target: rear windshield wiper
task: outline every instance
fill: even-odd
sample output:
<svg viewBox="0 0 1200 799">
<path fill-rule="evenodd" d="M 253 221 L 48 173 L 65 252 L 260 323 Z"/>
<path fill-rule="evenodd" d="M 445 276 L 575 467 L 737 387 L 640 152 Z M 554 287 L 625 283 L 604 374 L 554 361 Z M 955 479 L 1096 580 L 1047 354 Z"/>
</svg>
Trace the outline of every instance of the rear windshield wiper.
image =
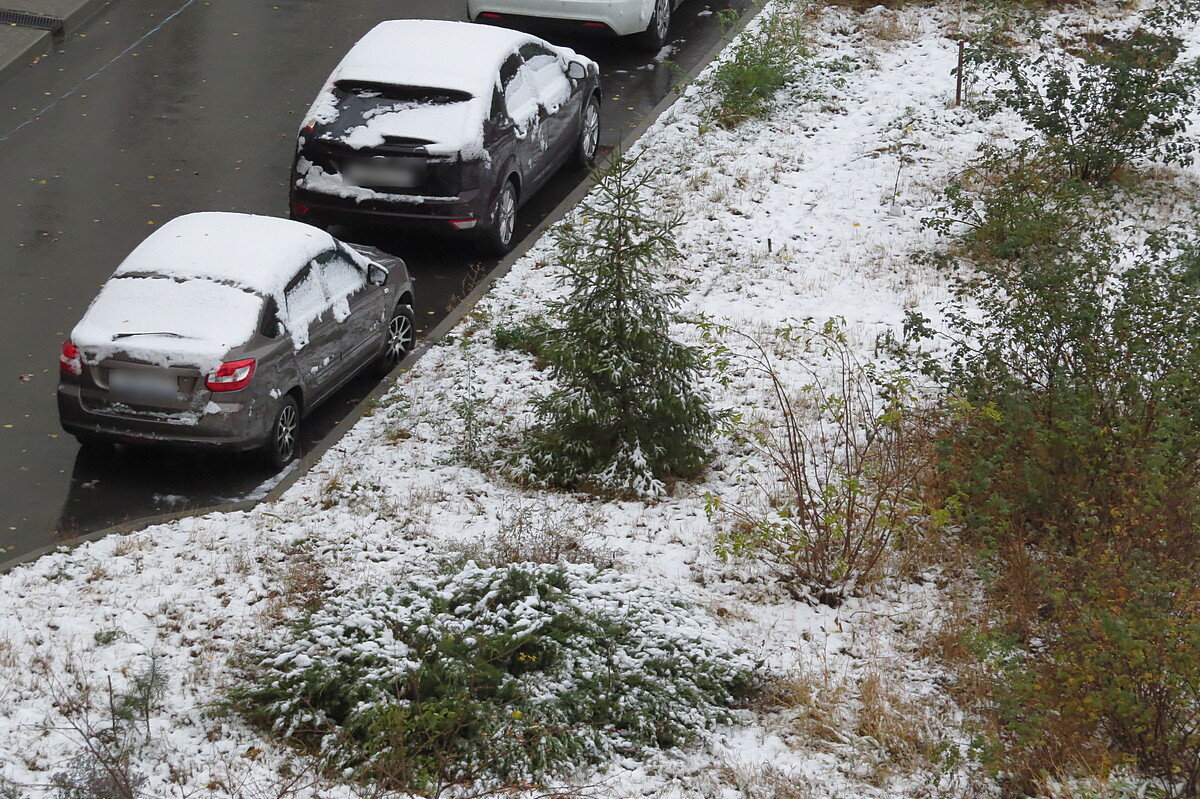
<svg viewBox="0 0 1200 799">
<path fill-rule="evenodd" d="M 136 336 L 164 336 L 178 338 L 186 338 L 188 337 L 174 332 L 164 331 L 157 331 L 153 332 L 122 332 L 114 335 L 113 340 L 117 339 Z"/>
</svg>

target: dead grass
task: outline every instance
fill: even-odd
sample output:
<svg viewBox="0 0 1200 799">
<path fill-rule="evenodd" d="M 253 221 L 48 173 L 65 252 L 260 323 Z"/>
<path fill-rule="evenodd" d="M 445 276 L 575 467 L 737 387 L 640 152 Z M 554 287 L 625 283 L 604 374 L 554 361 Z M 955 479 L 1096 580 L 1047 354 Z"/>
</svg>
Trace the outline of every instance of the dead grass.
<svg viewBox="0 0 1200 799">
<path fill-rule="evenodd" d="M 860 705 L 854 731 L 859 737 L 871 740 L 886 756 L 879 765 L 880 777 L 886 774 L 911 771 L 930 765 L 938 753 L 940 737 L 937 733 L 938 722 L 936 710 L 907 693 L 896 679 L 882 669 L 874 668 L 860 681 L 858 688 Z"/>
<path fill-rule="evenodd" d="M 540 503 L 520 501 L 506 509 L 494 536 L 464 546 L 456 555 L 456 559 L 494 565 L 517 563 L 591 563 L 606 568 L 614 567 L 619 561 L 619 552 L 605 546 L 597 533 L 603 521 L 593 508 L 552 508 Z"/>
<path fill-rule="evenodd" d="M 836 744 L 845 743 L 845 736 L 840 732 L 845 722 L 844 713 L 848 692 L 846 683 L 825 670 L 819 673 L 805 668 L 797 668 L 787 673 L 771 677 L 762 687 L 756 699 L 754 710 L 769 717 L 769 726 L 796 744 L 819 751 L 832 751 Z"/>
<path fill-rule="evenodd" d="M 292 550 L 287 559 L 282 581 L 283 594 L 290 606 L 312 611 L 320 607 L 329 583 L 328 573 L 324 564 L 311 546 L 300 545 Z"/>
<path fill-rule="evenodd" d="M 847 8 L 860 13 L 865 13 L 881 5 L 884 9 L 893 10 L 916 4 L 911 0 L 824 0 L 824 6 Z"/>
<path fill-rule="evenodd" d="M 871 37 L 886 42 L 908 41 L 917 38 L 919 31 L 912 23 L 905 19 L 902 13 L 883 10 L 870 15 L 863 23 L 863 30 Z"/>
<path fill-rule="evenodd" d="M 714 775 L 720 785 L 735 790 L 744 799 L 815 799 L 818 795 L 817 788 L 807 776 L 786 772 L 772 763 L 763 762 L 756 764 L 722 764 L 715 769 Z"/>
</svg>

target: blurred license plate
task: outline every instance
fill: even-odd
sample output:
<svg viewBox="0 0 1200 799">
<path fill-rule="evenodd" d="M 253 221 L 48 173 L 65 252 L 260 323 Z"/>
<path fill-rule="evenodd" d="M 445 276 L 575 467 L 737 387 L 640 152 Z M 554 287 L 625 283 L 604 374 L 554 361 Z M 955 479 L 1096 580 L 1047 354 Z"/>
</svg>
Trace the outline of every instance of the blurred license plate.
<svg viewBox="0 0 1200 799">
<path fill-rule="evenodd" d="M 178 392 L 178 378 L 173 374 L 156 370 L 120 369 L 111 369 L 108 376 L 110 390 L 127 395 L 152 398 L 175 399 Z"/>
<path fill-rule="evenodd" d="M 351 162 L 346 166 L 345 175 L 352 183 L 362 186 L 379 186 L 401 188 L 411 188 L 423 184 L 425 176 L 425 163 L 422 158 L 396 159 L 380 158 Z"/>
</svg>

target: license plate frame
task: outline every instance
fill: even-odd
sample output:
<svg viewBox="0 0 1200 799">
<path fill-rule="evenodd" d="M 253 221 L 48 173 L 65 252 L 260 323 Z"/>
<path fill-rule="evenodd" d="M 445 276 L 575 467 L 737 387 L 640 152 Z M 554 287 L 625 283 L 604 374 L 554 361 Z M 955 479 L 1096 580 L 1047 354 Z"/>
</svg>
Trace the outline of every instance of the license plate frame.
<svg viewBox="0 0 1200 799">
<path fill-rule="evenodd" d="M 179 396 L 179 381 L 178 376 L 170 372 L 152 369 L 111 368 L 108 373 L 108 385 L 110 392 L 120 396 L 146 400 L 164 400 L 177 401 Z"/>
<path fill-rule="evenodd" d="M 425 158 L 417 157 L 379 157 L 377 158 L 360 158 L 348 160 L 343 167 L 343 175 L 350 182 L 357 186 L 405 189 L 418 188 L 427 181 L 427 163 Z"/>
</svg>

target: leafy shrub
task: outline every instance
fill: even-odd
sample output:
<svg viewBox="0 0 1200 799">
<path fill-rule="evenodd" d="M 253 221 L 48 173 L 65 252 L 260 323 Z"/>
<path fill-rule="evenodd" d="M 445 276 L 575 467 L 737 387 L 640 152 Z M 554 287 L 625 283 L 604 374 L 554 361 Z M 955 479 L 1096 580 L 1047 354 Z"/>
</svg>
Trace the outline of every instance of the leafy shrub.
<svg viewBox="0 0 1200 799">
<path fill-rule="evenodd" d="M 747 431 L 750 442 L 771 464 L 774 473 L 758 505 L 710 498 L 710 516 L 720 512 L 732 517 L 734 524 L 717 537 L 721 553 L 747 558 L 770 569 L 793 596 L 834 605 L 876 577 L 889 548 L 914 527 L 911 517 L 923 515 L 921 481 L 928 467 L 926 451 L 910 436 L 911 422 L 901 407 L 906 391 L 902 381 L 886 377 L 876 386 L 870 373 L 853 357 L 839 322 L 833 321 L 818 329 L 807 325 L 778 331 L 777 335 L 815 363 L 805 365 L 806 385 L 797 393 L 780 376 L 767 344 L 749 337 L 748 369 L 767 378 L 775 404 L 774 412 L 752 421 Z M 723 327 L 715 331 L 724 339 L 733 332 Z M 834 364 L 827 371 L 822 361 Z"/>
<path fill-rule="evenodd" d="M 744 35 L 729 46 L 712 73 L 711 86 L 715 96 L 714 119 L 720 125 L 731 128 L 749 119 L 766 117 L 775 103 L 778 93 L 800 77 L 802 59 L 807 55 L 802 15 L 797 9 L 769 13 L 754 31 Z"/>
<path fill-rule="evenodd" d="M 1114 237 L 1124 217 L 1114 203 L 1069 177 L 1058 178 L 1034 150 L 1023 154 L 978 196 L 951 195 L 951 209 L 980 210 L 975 224 L 933 223 L 961 235 L 953 248 L 934 262 L 967 268 L 954 274 L 956 299 L 946 311 L 949 349 L 925 366 L 942 386 L 947 421 L 938 434 L 942 498 L 979 554 L 989 594 L 982 651 L 996 678 L 983 706 L 997 725 L 988 751 L 1015 796 L 1037 791 L 1042 780 L 1106 774 L 1119 767 L 1134 767 L 1155 779 L 1163 796 L 1194 796 L 1199 786 L 1200 738 L 1196 734 L 1200 666 L 1193 638 L 1200 622 L 1193 586 L 1200 563 L 1200 392 L 1200 290 L 1194 246 L 1178 236 L 1154 235 L 1139 250 Z M 909 332 L 930 334 L 925 320 L 913 316 Z"/>
<path fill-rule="evenodd" d="M 942 444 L 951 493 L 962 498 L 966 529 L 982 537 L 1010 535 L 1050 546 L 1073 548 L 1094 540 L 1121 541 L 1131 547 L 1165 538 L 1190 547 L 1192 525 L 1200 521 L 1200 466 L 1193 457 L 1200 445 L 1200 302 L 1187 261 L 1173 257 L 1162 242 L 1137 255 L 1135 264 L 1121 271 L 1112 244 L 1084 252 L 1043 253 L 1045 260 L 1014 271 L 995 270 L 974 276 L 964 287 L 973 304 L 949 310 L 953 347 L 940 376 L 946 392 L 957 403 L 961 421 Z"/>
<path fill-rule="evenodd" d="M 568 296 L 550 306 L 556 322 L 540 336 L 544 358 L 557 389 L 535 403 L 540 423 L 531 434 L 521 469 L 550 484 L 651 498 L 664 494 L 666 478 L 694 476 L 707 460 L 707 438 L 714 425 L 706 393 L 694 384 L 702 365 L 700 352 L 673 340 L 668 333 L 680 292 L 655 285 L 663 266 L 679 257 L 673 231 L 678 221 L 657 219 L 642 207 L 641 194 L 651 183 L 654 173 L 639 172 L 634 160 L 621 156 L 614 159 L 578 212 L 588 227 L 562 226 L 556 238 Z"/>
<path fill-rule="evenodd" d="M 1118 557 L 1111 552 L 1084 559 L 1071 559 L 1041 571 L 1040 593 L 1046 600 L 1044 615 L 1053 621 L 1036 625 L 1037 644 L 996 640 L 990 654 L 1000 676 L 994 695 L 995 709 L 1006 729 L 991 753 L 993 759 L 1023 791 L 1033 788 L 1039 776 L 1074 769 L 1090 774 L 1128 766 L 1155 780 L 1163 796 L 1192 797 L 1200 790 L 1200 600 L 1195 589 L 1194 564 L 1181 571 L 1178 564 L 1141 553 Z"/>
<path fill-rule="evenodd" d="M 1178 30 L 1195 19 L 1194 3 L 1158 3 L 1142 17 L 1142 26 L 1123 36 L 1073 54 L 1066 51 L 1049 35 L 1036 29 L 1034 39 L 1042 51 L 1037 55 L 1025 54 L 991 38 L 968 50 L 970 62 L 995 81 L 991 100 L 984 108 L 1009 108 L 1042 135 L 1075 178 L 1096 183 L 1109 182 L 1125 164 L 1150 160 L 1190 164 L 1196 141 L 1184 134 L 1200 88 L 1200 58 L 1178 59 L 1184 45 Z"/>
<path fill-rule="evenodd" d="M 1026 142 L 1011 149 L 987 147 L 969 167 L 955 177 L 945 191 L 943 204 L 925 223 L 929 227 L 956 238 L 954 254 L 970 262 L 973 270 L 1014 269 L 1026 264 L 1037 265 L 1048 251 L 1079 250 L 1098 245 L 1096 239 L 1086 243 L 1082 240 L 1102 230 L 1108 214 L 1108 199 L 1087 183 L 1067 174 L 1055 154 Z"/>
<path fill-rule="evenodd" d="M 255 654 L 250 686 L 234 694 L 252 719 L 321 755 L 332 768 L 406 790 L 435 791 L 449 785 L 506 786 L 535 784 L 617 753 L 636 754 L 649 747 L 668 747 L 687 742 L 711 724 L 731 718 L 727 708 L 749 679 L 750 665 L 700 612 L 680 600 L 666 598 L 640 581 L 591 566 L 532 565 L 484 568 L 469 564 L 462 572 L 336 598 Z"/>
</svg>

